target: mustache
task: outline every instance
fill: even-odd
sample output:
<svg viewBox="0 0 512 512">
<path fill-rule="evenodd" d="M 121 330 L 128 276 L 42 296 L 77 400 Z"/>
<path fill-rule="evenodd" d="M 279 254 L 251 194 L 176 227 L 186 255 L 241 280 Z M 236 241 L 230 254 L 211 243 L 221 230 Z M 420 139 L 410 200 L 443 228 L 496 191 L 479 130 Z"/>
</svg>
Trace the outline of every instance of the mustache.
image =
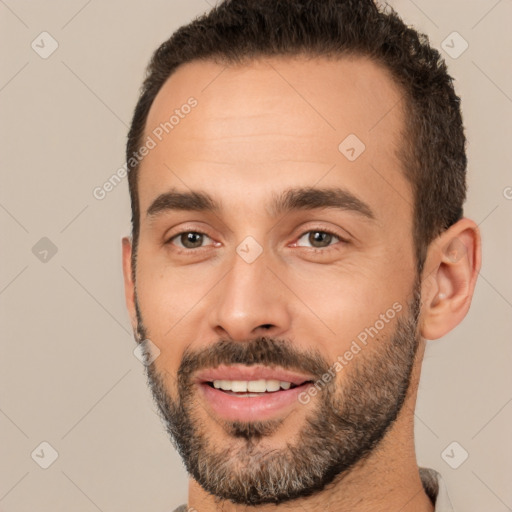
<svg viewBox="0 0 512 512">
<path fill-rule="evenodd" d="M 321 356 L 320 352 L 314 350 L 298 351 L 294 345 L 288 340 L 262 336 L 246 341 L 234 341 L 230 339 L 223 339 L 205 348 L 194 351 L 187 349 L 184 353 L 178 372 L 178 380 L 187 381 L 195 372 L 209 368 L 215 368 L 221 365 L 231 365 L 240 364 L 248 366 L 257 365 L 270 366 L 279 366 L 283 368 L 311 374 L 319 378 L 330 369 L 329 363 Z"/>
</svg>

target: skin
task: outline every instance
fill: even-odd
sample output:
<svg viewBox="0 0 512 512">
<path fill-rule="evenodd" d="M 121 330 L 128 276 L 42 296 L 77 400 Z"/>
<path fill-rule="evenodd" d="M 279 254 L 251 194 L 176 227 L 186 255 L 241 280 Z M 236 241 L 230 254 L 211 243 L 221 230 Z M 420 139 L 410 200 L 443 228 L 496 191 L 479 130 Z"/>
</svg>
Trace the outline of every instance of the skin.
<svg viewBox="0 0 512 512">
<path fill-rule="evenodd" d="M 142 160 L 138 182 L 141 214 L 136 273 L 137 301 L 152 341 L 162 352 L 153 365 L 164 374 L 168 394 L 177 395 L 176 376 L 185 348 L 202 349 L 225 337 L 240 341 L 261 335 L 291 339 L 300 352 L 313 348 L 332 364 L 365 327 L 371 326 L 396 302 L 407 304 L 416 275 L 412 234 L 413 194 L 396 153 L 402 138 L 403 116 L 401 93 L 385 70 L 365 58 L 333 60 L 284 57 L 258 60 L 231 68 L 210 61 L 185 64 L 166 82 L 153 103 L 146 126 L 146 136 L 193 95 L 199 104 Z M 406 401 L 395 423 L 371 455 L 354 466 L 339 482 L 312 496 L 277 506 L 282 510 L 328 511 L 433 511 L 418 475 L 413 436 L 413 414 L 426 339 L 437 339 L 453 329 L 468 312 L 480 264 L 480 235 L 475 222 L 465 218 L 449 228 L 430 244 L 421 283 L 422 303 L 419 324 L 420 341 Z M 330 208 L 292 211 L 273 218 L 269 206 L 272 195 L 294 186 L 343 187 L 372 208 L 374 220 L 355 212 Z M 169 211 L 153 218 L 145 214 L 154 199 L 170 189 L 207 192 L 223 206 L 219 212 Z M 295 404 L 279 429 L 266 442 L 279 449 L 294 439 L 314 401 L 307 405 Z M 188 505 L 202 512 L 246 510 L 246 506 L 217 501 L 190 478 Z M 230 438 L 197 395 L 198 413 L 216 446 L 233 447 L 244 440 Z M 131 238 L 123 238 L 123 266 L 127 306 L 135 332 L 137 328 L 131 261 Z M 181 231 L 206 232 L 201 250 L 181 248 L 165 242 Z M 348 134 L 356 134 L 367 148 L 353 163 L 337 149 Z M 262 247 L 262 254 L 250 265 L 236 253 L 236 247 L 249 235 Z M 306 233 L 328 229 L 347 241 L 333 238 L 330 246 L 314 249 Z M 357 357 L 360 362 L 374 353 L 371 343 Z M 390 321 L 379 334 L 385 340 L 396 325 Z M 259 511 L 275 510 L 275 504 L 252 507 Z M 345 372 L 336 374 L 337 385 L 343 387 Z"/>
</svg>

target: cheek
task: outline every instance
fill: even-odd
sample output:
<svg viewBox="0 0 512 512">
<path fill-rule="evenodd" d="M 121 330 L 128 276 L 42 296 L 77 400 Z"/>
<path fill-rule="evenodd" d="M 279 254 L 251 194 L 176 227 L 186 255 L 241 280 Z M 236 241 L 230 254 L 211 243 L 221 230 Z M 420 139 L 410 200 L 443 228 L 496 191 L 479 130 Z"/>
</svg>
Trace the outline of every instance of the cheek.
<svg viewBox="0 0 512 512">
<path fill-rule="evenodd" d="M 400 312 L 405 310 L 409 289 L 409 283 L 394 276 L 393 269 L 389 269 L 385 281 L 382 277 L 382 272 L 370 265 L 363 269 L 355 266 L 338 270 L 318 268 L 314 275 L 302 280 L 290 280 L 290 286 L 303 301 L 307 308 L 303 306 L 295 310 L 297 336 L 301 340 L 313 337 L 316 341 L 319 349 L 325 353 L 328 360 L 334 362 L 338 356 L 349 350 L 353 341 L 358 339 L 364 341 L 374 339 L 376 335 L 386 337 L 394 327 L 396 318 Z"/>
<path fill-rule="evenodd" d="M 164 367 L 170 371 L 177 372 L 185 347 L 198 336 L 197 312 L 201 310 L 205 302 L 208 292 L 215 283 L 214 274 L 201 266 L 177 268 L 158 261 L 158 257 L 151 259 L 140 256 L 137 277 L 137 295 L 142 317 L 150 338 L 158 347 L 161 353 L 155 362 L 157 367 Z M 151 260 L 151 264 L 146 263 Z"/>
<path fill-rule="evenodd" d="M 166 329 L 157 331 L 159 336 L 164 335 L 175 323 L 204 298 L 211 285 L 213 272 L 204 264 L 181 266 L 172 266 L 165 256 L 165 250 L 157 253 L 140 253 L 137 274 L 137 292 L 145 320 L 148 324 L 151 317 L 153 328 Z"/>
</svg>

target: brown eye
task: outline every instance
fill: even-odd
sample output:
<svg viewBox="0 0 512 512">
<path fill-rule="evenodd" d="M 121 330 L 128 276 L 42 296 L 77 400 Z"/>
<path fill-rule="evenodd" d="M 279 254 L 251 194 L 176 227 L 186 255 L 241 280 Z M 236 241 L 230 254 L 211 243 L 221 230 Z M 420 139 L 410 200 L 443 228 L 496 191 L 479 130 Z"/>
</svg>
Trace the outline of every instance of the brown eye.
<svg viewBox="0 0 512 512">
<path fill-rule="evenodd" d="M 306 238 L 311 247 L 318 248 L 328 247 L 328 246 L 332 245 L 333 240 L 339 242 L 340 238 L 332 233 L 326 231 L 318 230 L 313 230 L 305 233 L 298 239 L 297 245 L 304 246 L 298 242 Z"/>
<path fill-rule="evenodd" d="M 205 239 L 209 239 L 209 237 L 203 233 L 191 231 L 186 231 L 188 232 L 183 232 L 175 236 L 169 240 L 169 243 L 173 243 L 179 247 L 186 249 L 193 249 L 202 247 L 203 243 Z"/>
<path fill-rule="evenodd" d="M 309 234 L 308 240 L 313 246 L 320 247 L 324 247 L 329 246 L 333 238 L 332 234 L 324 232 L 316 231 Z"/>
</svg>

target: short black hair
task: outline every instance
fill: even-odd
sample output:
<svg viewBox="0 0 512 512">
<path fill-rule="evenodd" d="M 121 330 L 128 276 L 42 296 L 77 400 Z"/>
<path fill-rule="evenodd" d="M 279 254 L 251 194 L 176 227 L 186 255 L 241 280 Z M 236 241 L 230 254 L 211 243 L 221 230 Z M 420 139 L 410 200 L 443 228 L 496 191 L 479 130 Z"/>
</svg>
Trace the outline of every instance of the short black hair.
<svg viewBox="0 0 512 512">
<path fill-rule="evenodd" d="M 428 245 L 442 232 L 461 218 L 466 194 L 466 144 L 459 99 L 454 90 L 453 81 L 439 52 L 430 46 L 428 37 L 407 26 L 391 7 L 380 8 L 371 0 L 224 0 L 209 12 L 180 28 L 156 50 L 151 59 L 132 121 L 127 143 L 128 176 L 132 211 L 132 269 L 135 276 L 135 269 L 140 217 L 137 183 L 139 163 L 132 157 L 141 144 L 150 107 L 162 86 L 178 67 L 189 62 L 208 59 L 226 65 L 244 63 L 256 58 L 279 56 L 301 56 L 339 58 L 350 55 L 367 57 L 387 69 L 403 95 L 406 110 L 404 133 L 398 153 L 406 177 L 412 186 L 414 201 L 414 223 L 413 234 L 418 272 L 422 271 Z"/>
</svg>

